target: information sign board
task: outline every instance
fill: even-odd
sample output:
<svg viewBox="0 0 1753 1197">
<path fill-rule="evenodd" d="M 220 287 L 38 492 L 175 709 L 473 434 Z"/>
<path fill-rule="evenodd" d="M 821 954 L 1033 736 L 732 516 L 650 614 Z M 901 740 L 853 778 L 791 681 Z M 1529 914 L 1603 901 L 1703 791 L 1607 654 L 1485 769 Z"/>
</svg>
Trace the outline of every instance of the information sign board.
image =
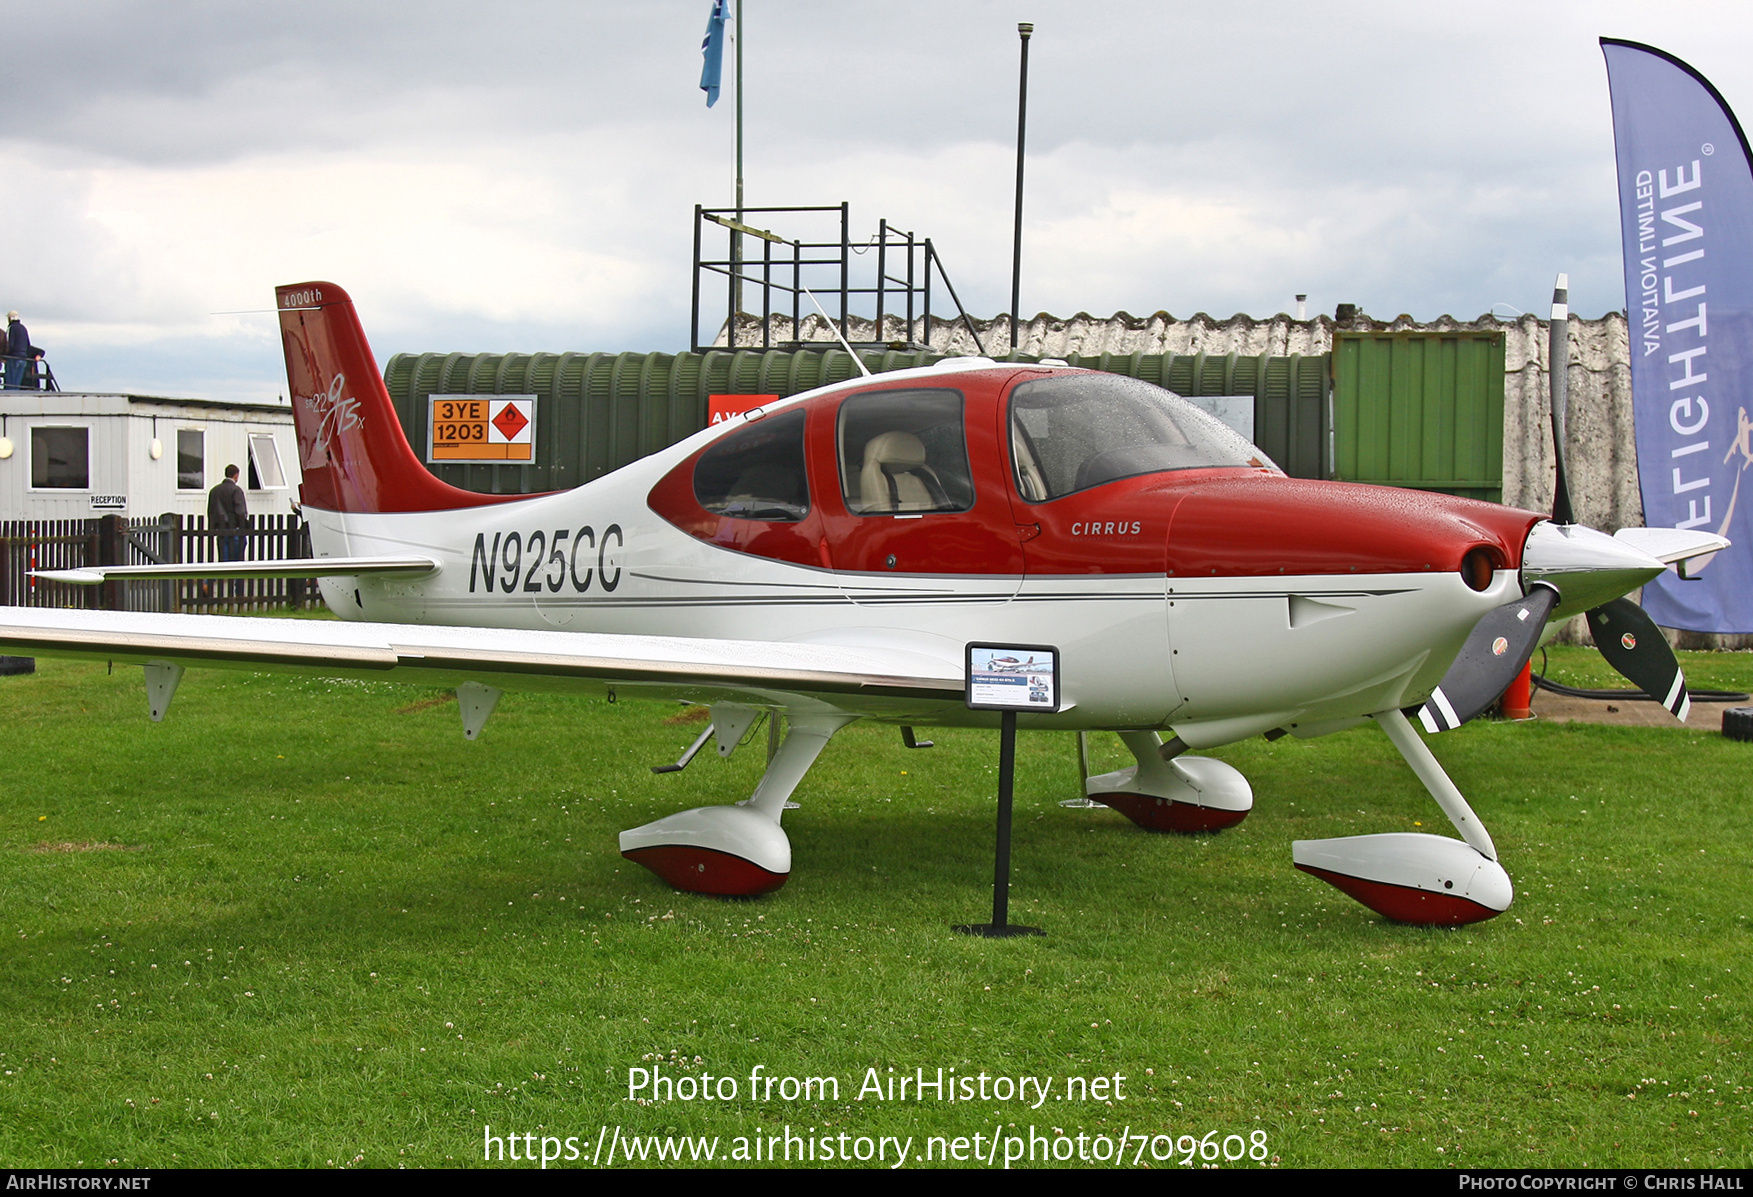
<svg viewBox="0 0 1753 1197">
<path fill-rule="evenodd" d="M 1049 713 L 1059 710 L 1058 651 L 1056 647 L 971 643 L 966 646 L 966 704 L 970 709 Z"/>
</svg>

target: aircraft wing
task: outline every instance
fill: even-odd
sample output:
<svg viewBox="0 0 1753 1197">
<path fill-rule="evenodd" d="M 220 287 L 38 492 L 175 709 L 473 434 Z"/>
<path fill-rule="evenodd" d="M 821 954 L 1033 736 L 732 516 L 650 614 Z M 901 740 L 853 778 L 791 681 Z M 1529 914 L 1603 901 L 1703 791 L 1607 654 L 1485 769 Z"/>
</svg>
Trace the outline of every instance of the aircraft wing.
<svg viewBox="0 0 1753 1197">
<path fill-rule="evenodd" d="M 110 580 L 215 579 L 278 578 L 393 575 L 416 576 L 435 574 L 441 567 L 436 559 L 423 556 L 381 557 L 296 558 L 267 561 L 193 562 L 124 566 L 88 566 L 63 570 L 31 570 L 32 576 L 55 582 L 77 585 L 97 585 Z"/>
<path fill-rule="evenodd" d="M 838 706 L 911 708 L 921 702 L 962 701 L 962 662 L 914 651 L 797 643 L 310 620 L 0 607 L 0 651 L 9 654 L 374 678 L 448 688 L 471 680 L 503 689 L 594 690 L 617 686 L 654 696 L 769 704 L 804 695 Z"/>
</svg>

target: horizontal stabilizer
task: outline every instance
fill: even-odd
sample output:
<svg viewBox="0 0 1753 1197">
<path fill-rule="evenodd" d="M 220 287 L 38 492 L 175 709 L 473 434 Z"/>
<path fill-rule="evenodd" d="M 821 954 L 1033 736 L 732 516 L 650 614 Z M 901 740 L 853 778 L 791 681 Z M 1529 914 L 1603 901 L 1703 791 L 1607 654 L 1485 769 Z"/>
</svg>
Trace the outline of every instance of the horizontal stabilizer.
<svg viewBox="0 0 1753 1197">
<path fill-rule="evenodd" d="M 95 585 L 114 580 L 296 578 L 385 575 L 417 576 L 435 574 L 441 567 L 437 559 L 421 556 L 399 557 L 354 557 L 306 558 L 269 561 L 193 562 L 124 566 L 88 566 L 75 569 L 31 571 L 31 576 L 72 585 Z"/>
</svg>

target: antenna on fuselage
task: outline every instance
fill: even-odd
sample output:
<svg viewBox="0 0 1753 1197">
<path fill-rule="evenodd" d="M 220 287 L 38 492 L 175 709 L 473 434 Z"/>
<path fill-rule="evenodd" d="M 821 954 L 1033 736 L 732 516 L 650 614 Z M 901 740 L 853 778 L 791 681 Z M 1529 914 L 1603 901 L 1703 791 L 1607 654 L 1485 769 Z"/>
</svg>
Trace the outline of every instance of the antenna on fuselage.
<svg viewBox="0 0 1753 1197">
<path fill-rule="evenodd" d="M 852 358 L 863 376 L 870 377 L 872 373 L 846 340 L 840 329 L 828 315 L 811 290 L 805 287 L 802 289 L 822 316 L 824 320 L 835 333 L 835 337 Z"/>
</svg>

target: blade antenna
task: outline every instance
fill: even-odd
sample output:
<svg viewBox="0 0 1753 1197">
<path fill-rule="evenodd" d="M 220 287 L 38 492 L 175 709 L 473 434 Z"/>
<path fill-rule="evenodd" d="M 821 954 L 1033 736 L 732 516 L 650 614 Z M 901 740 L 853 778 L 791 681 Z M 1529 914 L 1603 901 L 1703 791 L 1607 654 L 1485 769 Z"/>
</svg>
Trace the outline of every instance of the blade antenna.
<svg viewBox="0 0 1753 1197">
<path fill-rule="evenodd" d="M 1555 456 L 1555 488 L 1552 517 L 1555 523 L 1572 524 L 1575 520 L 1567 482 L 1566 457 L 1566 422 L 1568 382 L 1568 273 L 1559 273 L 1556 278 L 1549 325 L 1549 393 Z"/>
<path fill-rule="evenodd" d="M 872 377 L 872 372 L 866 365 L 859 354 L 855 352 L 837 326 L 828 315 L 815 295 L 808 287 L 802 287 L 803 291 L 834 332 L 835 336 L 864 377 Z"/>
</svg>

